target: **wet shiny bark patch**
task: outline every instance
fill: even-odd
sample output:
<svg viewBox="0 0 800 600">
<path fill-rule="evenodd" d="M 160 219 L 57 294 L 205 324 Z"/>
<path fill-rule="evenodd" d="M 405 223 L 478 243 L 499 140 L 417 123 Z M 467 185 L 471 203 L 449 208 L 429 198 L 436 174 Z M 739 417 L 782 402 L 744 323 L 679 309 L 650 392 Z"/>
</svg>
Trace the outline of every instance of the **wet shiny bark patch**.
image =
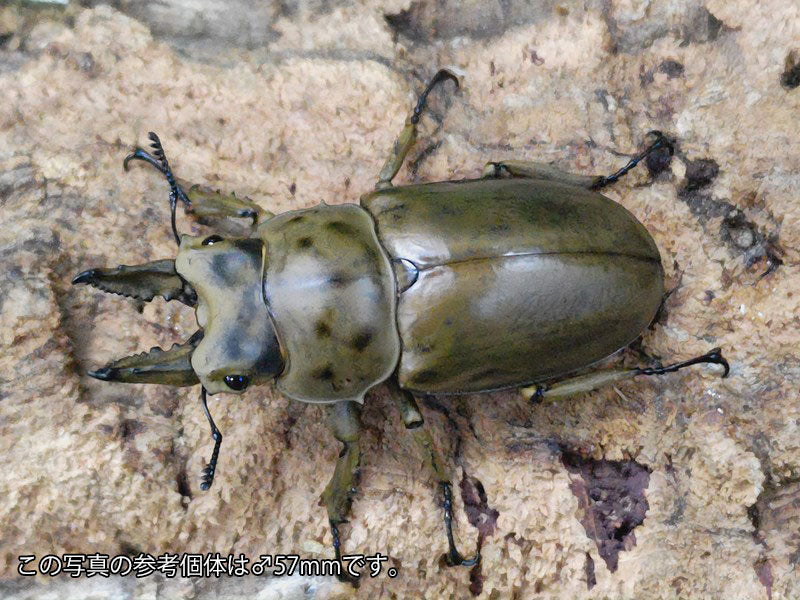
<svg viewBox="0 0 800 600">
<path fill-rule="evenodd" d="M 632 460 L 623 461 L 597 460 L 585 458 L 575 453 L 565 451 L 562 455 L 562 462 L 569 472 L 579 476 L 572 478 L 570 489 L 579 501 L 582 515 L 580 520 L 588 536 L 596 543 L 598 551 L 611 572 L 617 571 L 619 552 L 633 548 L 636 544 L 634 529 L 643 522 L 649 507 L 644 493 L 649 484 L 650 469 Z"/>
</svg>

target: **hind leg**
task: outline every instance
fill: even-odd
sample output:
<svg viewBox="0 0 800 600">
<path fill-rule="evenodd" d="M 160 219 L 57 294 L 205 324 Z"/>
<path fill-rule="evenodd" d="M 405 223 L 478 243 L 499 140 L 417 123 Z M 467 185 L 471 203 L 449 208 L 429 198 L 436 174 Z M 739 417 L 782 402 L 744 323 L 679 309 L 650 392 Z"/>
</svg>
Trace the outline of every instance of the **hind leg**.
<svg viewBox="0 0 800 600">
<path fill-rule="evenodd" d="M 563 380 L 549 386 L 540 384 L 519 388 L 524 398 L 537 402 L 544 398 L 563 398 L 582 393 L 586 393 L 601 387 L 620 381 L 642 375 L 661 375 L 674 372 L 689 366 L 703 363 L 720 364 L 724 369 L 722 377 L 727 377 L 730 370 L 729 364 L 722 354 L 720 348 L 714 348 L 709 352 L 700 356 L 664 367 L 656 368 L 615 369 L 601 370 Z"/>
<path fill-rule="evenodd" d="M 665 149 L 672 155 L 673 147 L 670 141 L 659 131 L 653 131 L 648 134 L 654 136 L 654 140 L 645 150 L 631 158 L 627 164 L 614 173 L 608 176 L 581 175 L 562 171 L 548 164 L 533 162 L 512 160 L 486 163 L 483 174 L 483 178 L 497 178 L 505 176 L 555 181 L 569 185 L 595 190 L 600 189 L 617 181 L 631 170 L 649 155 L 661 149 Z"/>
</svg>

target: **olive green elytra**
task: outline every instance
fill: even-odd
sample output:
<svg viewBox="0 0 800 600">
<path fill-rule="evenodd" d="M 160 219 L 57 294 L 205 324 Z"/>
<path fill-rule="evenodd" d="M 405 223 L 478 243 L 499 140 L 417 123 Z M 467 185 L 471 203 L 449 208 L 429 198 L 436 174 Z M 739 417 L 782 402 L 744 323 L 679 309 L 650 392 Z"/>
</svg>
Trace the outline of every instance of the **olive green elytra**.
<svg viewBox="0 0 800 600">
<path fill-rule="evenodd" d="M 512 160 L 488 163 L 480 178 L 394 187 L 391 182 L 416 140 L 418 123 L 432 88 L 445 80 L 459 81 L 452 71 L 440 70 L 425 88 L 380 172 L 375 190 L 362 196 L 360 204 L 326 205 L 274 215 L 248 200 L 175 179 L 158 137 L 151 132 L 152 154 L 138 147 L 125 161 L 146 161 L 164 175 L 170 187 L 172 230 L 179 247 L 177 257 L 134 266 L 89 269 L 72 281 L 147 301 L 158 295 L 195 307 L 199 330 L 185 343 L 123 358 L 88 374 L 106 381 L 184 386 L 200 384 L 202 404 L 216 444 L 201 478 L 201 489 L 208 489 L 214 481 L 222 437 L 208 409 L 207 394 L 244 391 L 248 386 L 271 382 L 289 399 L 326 404 L 333 434 L 344 446 L 324 494 L 339 575 L 344 578 L 338 525 L 345 521 L 356 486 L 360 459 L 360 413 L 367 391 L 381 383 L 391 387 L 403 421 L 441 487 L 449 565 L 475 565 L 481 557 L 464 558 L 457 549 L 452 528 L 452 486 L 413 395 L 468 394 L 515 387 L 532 402 L 580 394 L 626 378 L 669 373 L 697 363 L 715 363 L 730 371 L 720 349 L 668 366 L 589 371 L 585 369 L 631 343 L 652 321 L 664 297 L 663 269 L 657 247 L 645 228 L 621 205 L 598 193 L 653 153 L 673 153 L 669 140 L 657 131 L 651 144 L 611 176 L 585 176 L 562 172 L 550 165 Z M 194 215 L 205 219 L 252 218 L 250 233 L 241 237 L 179 235 L 174 219 L 178 200 Z"/>
</svg>

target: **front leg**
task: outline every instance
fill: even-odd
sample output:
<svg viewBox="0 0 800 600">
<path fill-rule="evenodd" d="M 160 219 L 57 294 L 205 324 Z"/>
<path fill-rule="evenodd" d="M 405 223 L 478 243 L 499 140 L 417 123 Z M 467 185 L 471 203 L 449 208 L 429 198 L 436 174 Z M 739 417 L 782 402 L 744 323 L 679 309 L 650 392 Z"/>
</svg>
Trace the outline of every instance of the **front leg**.
<svg viewBox="0 0 800 600">
<path fill-rule="evenodd" d="M 326 507 L 332 534 L 334 550 L 337 561 L 341 564 L 342 554 L 338 525 L 346 522 L 359 477 L 360 449 L 359 439 L 361 430 L 360 417 L 360 404 L 350 401 L 332 403 L 327 407 L 330 424 L 334 437 L 344 445 L 338 458 L 333 476 L 321 495 L 321 501 Z"/>
<path fill-rule="evenodd" d="M 185 211 L 199 218 L 219 219 L 230 218 L 245 218 L 252 219 L 253 228 L 273 215 L 247 198 L 238 198 L 234 193 L 226 194 L 202 185 L 192 183 L 174 176 L 167 160 L 159 138 L 154 132 L 149 133 L 153 150 L 152 154 L 139 147 L 124 159 L 123 166 L 127 172 L 131 160 L 139 160 L 150 164 L 165 176 L 170 186 L 170 202 L 173 232 L 179 244 L 179 238 L 175 224 L 175 209 L 179 199 L 184 205 Z"/>
<path fill-rule="evenodd" d="M 227 194 L 199 184 L 194 184 L 178 178 L 178 183 L 184 190 L 188 190 L 185 195 L 188 201 L 186 212 L 200 218 L 218 219 L 231 218 L 248 218 L 252 220 L 252 227 L 255 228 L 262 222 L 273 216 L 273 214 L 263 209 L 248 198 L 238 198 L 235 193 Z"/>
</svg>

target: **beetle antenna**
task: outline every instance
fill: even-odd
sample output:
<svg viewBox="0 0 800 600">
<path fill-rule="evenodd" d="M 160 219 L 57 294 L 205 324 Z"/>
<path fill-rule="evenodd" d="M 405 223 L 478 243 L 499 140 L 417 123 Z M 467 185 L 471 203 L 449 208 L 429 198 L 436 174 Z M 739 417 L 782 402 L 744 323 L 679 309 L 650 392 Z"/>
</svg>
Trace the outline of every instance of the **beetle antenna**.
<svg viewBox="0 0 800 600">
<path fill-rule="evenodd" d="M 177 183 L 172 172 L 159 138 L 154 132 L 149 132 L 148 136 L 151 141 L 151 146 L 153 150 L 153 155 L 140 148 L 136 148 L 134 152 L 126 157 L 123 162 L 123 168 L 127 171 L 130 160 L 141 160 L 149 164 L 155 168 L 165 176 L 170 186 L 170 195 L 171 227 L 177 244 L 180 245 L 180 237 L 177 231 L 176 222 L 176 212 L 177 200 L 180 199 L 185 205 L 190 205 L 191 203 L 183 190 Z"/>
<path fill-rule="evenodd" d="M 215 443 L 211 458 L 209 462 L 203 470 L 200 488 L 205 491 L 209 489 L 213 483 L 221 444 L 223 437 L 221 433 L 215 424 L 208 408 L 207 401 L 207 392 L 204 386 L 201 386 L 201 400 L 203 408 L 211 429 L 212 437 Z"/>
<path fill-rule="evenodd" d="M 161 164 L 162 173 L 165 175 L 170 186 L 170 193 L 169 197 L 171 217 L 171 226 L 177 244 L 180 245 L 180 238 L 177 231 L 176 224 L 176 211 L 177 199 L 179 194 L 177 185 L 168 163 L 164 150 L 159 138 L 152 130 L 148 134 L 155 156 Z"/>
</svg>

